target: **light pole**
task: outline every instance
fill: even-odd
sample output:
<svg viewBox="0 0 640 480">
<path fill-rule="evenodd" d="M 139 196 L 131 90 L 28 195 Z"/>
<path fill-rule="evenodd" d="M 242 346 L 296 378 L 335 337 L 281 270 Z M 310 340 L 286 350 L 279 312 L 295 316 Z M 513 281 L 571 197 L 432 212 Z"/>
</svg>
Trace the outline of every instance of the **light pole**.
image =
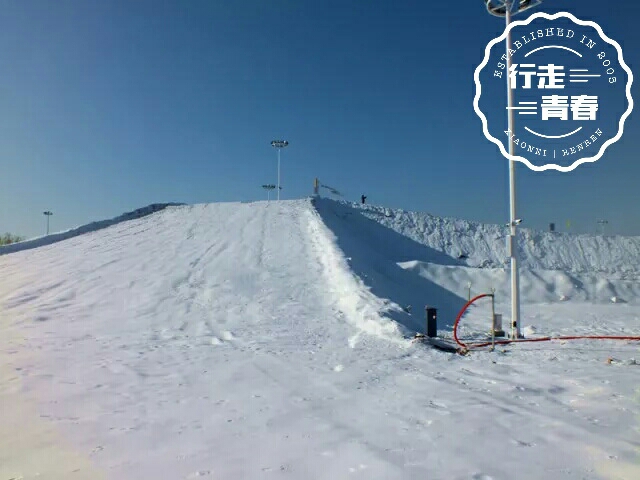
<svg viewBox="0 0 640 480">
<path fill-rule="evenodd" d="M 42 213 L 46 216 L 46 235 L 49 235 L 49 220 L 51 215 L 53 215 L 54 214 L 50 211 L 46 211 Z"/>
<path fill-rule="evenodd" d="M 280 153 L 281 149 L 287 147 L 289 143 L 285 140 L 274 140 L 270 143 L 273 147 L 277 148 L 278 154 L 278 163 L 277 192 L 277 198 L 279 202 L 281 186 L 280 185 Z"/>
<path fill-rule="evenodd" d="M 608 221 L 606 220 L 598 220 L 597 222 L 601 227 L 602 231 L 602 235 L 605 236 L 605 228 L 608 223 Z"/>
<path fill-rule="evenodd" d="M 261 185 L 263 186 L 261 187 L 267 191 L 268 198 L 268 202 L 270 199 L 270 191 L 275 189 L 276 187 L 276 185 L 270 184 Z"/>
<path fill-rule="evenodd" d="M 519 277 L 517 253 L 516 227 L 520 222 L 516 218 L 515 175 L 515 161 L 509 158 L 510 213 L 510 232 L 508 246 L 511 268 L 511 288 L 512 294 L 511 303 L 512 317 L 511 334 L 512 338 L 521 338 L 519 287 Z M 492 15 L 505 18 L 507 30 L 512 16 L 540 4 L 541 0 L 484 0 L 488 12 Z M 510 73 L 512 64 L 511 57 L 512 44 L 510 31 L 508 31 L 506 39 L 507 75 L 507 95 L 508 129 L 512 134 L 509 138 L 509 155 L 514 156 L 515 147 L 513 141 L 515 135 L 513 105 L 513 93 L 511 87 Z"/>
</svg>

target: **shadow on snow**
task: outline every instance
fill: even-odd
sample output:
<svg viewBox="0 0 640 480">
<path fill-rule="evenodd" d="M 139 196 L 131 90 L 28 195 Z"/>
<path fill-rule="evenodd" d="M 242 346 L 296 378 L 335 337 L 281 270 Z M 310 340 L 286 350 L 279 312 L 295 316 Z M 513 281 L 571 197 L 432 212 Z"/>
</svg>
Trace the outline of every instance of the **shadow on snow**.
<svg viewBox="0 0 640 480">
<path fill-rule="evenodd" d="M 456 315 L 467 300 L 412 271 L 403 269 L 397 263 L 415 260 L 446 265 L 463 265 L 460 261 L 444 253 L 417 242 L 363 215 L 362 211 L 345 203 L 324 198 L 314 198 L 314 205 L 324 222 L 337 238 L 337 244 L 349 260 L 352 269 L 370 289 L 373 294 L 381 298 L 386 298 L 404 307 L 411 304 L 411 314 L 400 311 L 391 311 L 385 314 L 411 331 L 425 332 L 425 305 L 438 308 L 438 329 L 451 329 Z"/>
</svg>

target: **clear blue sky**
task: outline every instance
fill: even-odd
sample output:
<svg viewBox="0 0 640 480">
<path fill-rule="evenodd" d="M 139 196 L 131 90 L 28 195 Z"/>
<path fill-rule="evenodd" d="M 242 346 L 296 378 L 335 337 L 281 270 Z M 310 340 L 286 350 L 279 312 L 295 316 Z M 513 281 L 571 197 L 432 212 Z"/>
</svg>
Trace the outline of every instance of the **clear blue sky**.
<svg viewBox="0 0 640 480">
<path fill-rule="evenodd" d="M 250 0 L 130 1 L 63 0 L 53 1 L 4 2 L 0 21 L 0 231 L 32 236 L 43 234 L 45 221 L 42 211 L 51 209 L 53 231 L 113 216 L 155 202 L 179 201 L 189 203 L 262 200 L 265 196 L 261 184 L 276 182 L 276 153 L 269 143 L 274 138 L 286 138 L 291 144 L 282 154 L 283 199 L 310 195 L 314 176 L 356 200 L 364 192 L 371 203 L 493 223 L 508 221 L 508 164 L 495 145 L 484 138 L 480 121 L 473 109 L 473 74 L 489 41 L 503 32 L 503 21 L 487 14 L 481 0 L 452 2 L 400 1 Z M 602 160 L 569 173 L 551 172 L 537 173 L 517 164 L 518 208 L 526 226 L 545 229 L 554 220 L 561 231 L 569 218 L 574 232 L 594 231 L 597 218 L 607 218 L 611 232 L 640 235 L 640 134 L 634 112 L 628 119 L 623 139 L 608 149 Z M 632 71 L 640 62 L 640 4 L 620 1 L 615 8 L 601 1 L 547 0 L 536 11 L 569 11 L 579 18 L 598 22 L 605 32 L 620 43 Z M 639 76 L 632 90 L 637 100 Z"/>
</svg>

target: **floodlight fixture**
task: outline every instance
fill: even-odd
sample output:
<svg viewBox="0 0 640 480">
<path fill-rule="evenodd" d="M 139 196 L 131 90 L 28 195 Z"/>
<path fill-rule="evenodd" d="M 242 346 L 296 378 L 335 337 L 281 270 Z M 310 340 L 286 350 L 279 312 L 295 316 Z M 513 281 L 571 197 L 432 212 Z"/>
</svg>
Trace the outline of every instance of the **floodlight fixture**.
<svg viewBox="0 0 640 480">
<path fill-rule="evenodd" d="M 270 184 L 266 184 L 261 186 L 261 187 L 267 191 L 268 202 L 270 199 L 270 191 L 275 189 L 276 187 L 276 185 Z"/>
<path fill-rule="evenodd" d="M 530 8 L 537 6 L 541 3 L 541 0 L 519 0 L 519 2 L 514 0 L 509 1 L 505 0 L 484 0 L 486 5 L 487 11 L 494 16 L 505 17 L 507 14 L 507 10 L 512 15 L 522 12 Z"/>
<path fill-rule="evenodd" d="M 290 143 L 286 140 L 274 140 L 271 142 L 271 146 L 277 149 L 278 153 L 277 182 L 277 190 L 278 188 L 277 196 L 278 202 L 280 198 L 280 189 L 281 191 L 280 182 L 280 153 L 281 149 L 287 147 Z"/>
<path fill-rule="evenodd" d="M 597 223 L 601 226 L 602 230 L 602 234 L 604 237 L 605 233 L 605 229 L 608 222 L 607 220 L 597 220 Z"/>
<path fill-rule="evenodd" d="M 43 213 L 46 217 L 46 235 L 49 235 L 49 222 L 50 216 L 54 215 L 53 214 L 53 212 L 49 211 L 44 211 Z"/>
</svg>

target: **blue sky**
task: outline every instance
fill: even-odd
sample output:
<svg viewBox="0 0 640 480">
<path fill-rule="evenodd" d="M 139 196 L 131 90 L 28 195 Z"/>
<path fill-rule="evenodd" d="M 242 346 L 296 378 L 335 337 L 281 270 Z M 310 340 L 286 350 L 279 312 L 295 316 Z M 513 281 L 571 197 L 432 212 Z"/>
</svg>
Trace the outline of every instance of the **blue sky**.
<svg viewBox="0 0 640 480">
<path fill-rule="evenodd" d="M 32 236 L 44 233 L 44 210 L 53 210 L 52 230 L 59 230 L 115 215 L 155 202 L 176 201 L 189 203 L 260 200 L 266 197 L 260 185 L 276 182 L 276 154 L 269 141 L 285 137 L 291 144 L 282 154 L 282 198 L 299 198 L 311 194 L 314 176 L 356 201 L 363 192 L 371 203 L 493 223 L 508 221 L 508 164 L 495 145 L 484 138 L 480 121 L 473 109 L 474 71 L 482 60 L 486 44 L 504 31 L 503 21 L 487 14 L 481 0 L 460 2 L 279 0 L 223 1 L 58 1 L 5 2 L 0 20 L 0 165 L 0 231 Z M 532 171 L 517 164 L 518 214 L 529 227 L 545 229 L 550 221 L 563 231 L 569 218 L 574 232 L 594 232 L 597 218 L 608 219 L 610 232 L 640 235 L 640 168 L 638 124 L 633 113 L 626 122 L 625 134 L 596 164 L 584 165 L 570 173 Z M 640 5 L 629 1 L 612 9 L 595 0 L 548 0 L 535 10 L 550 12 L 567 11 L 584 20 L 595 20 L 609 36 L 619 42 L 632 71 L 640 62 Z M 637 80 L 632 91 L 637 98 Z"/>
</svg>

